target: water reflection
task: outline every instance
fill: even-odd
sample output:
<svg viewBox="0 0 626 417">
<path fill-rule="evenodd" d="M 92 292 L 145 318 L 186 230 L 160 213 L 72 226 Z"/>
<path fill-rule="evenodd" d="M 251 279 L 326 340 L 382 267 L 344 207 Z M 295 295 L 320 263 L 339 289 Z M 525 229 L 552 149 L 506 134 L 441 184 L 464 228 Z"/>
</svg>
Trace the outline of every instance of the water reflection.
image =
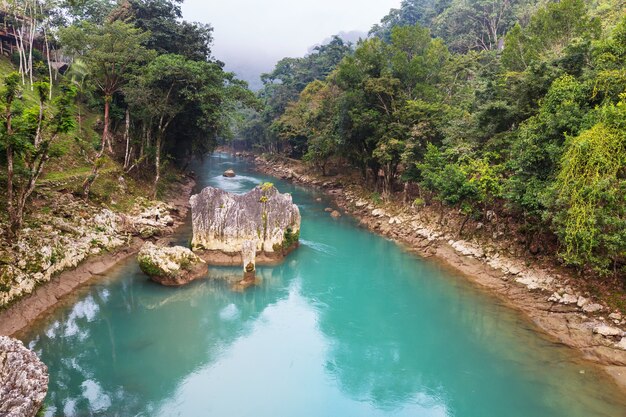
<svg viewBox="0 0 626 417">
<path fill-rule="evenodd" d="M 327 204 L 315 202 L 315 196 L 291 185 L 275 181 L 280 190 L 292 193 L 303 214 L 301 247 L 280 266 L 258 268 L 260 284 L 242 293 L 231 291 L 231 280 L 240 278 L 240 268 L 210 268 L 209 277 L 178 289 L 161 287 L 147 280 L 132 260 L 113 271 L 107 279 L 90 286 L 23 338 L 41 354 L 51 373 L 47 415 L 84 416 L 326 416 L 400 416 L 513 417 L 544 416 L 557 417 L 616 416 L 626 414 L 620 395 L 594 368 L 576 363 L 568 350 L 539 337 L 518 316 L 433 265 L 416 260 L 391 243 L 354 227 L 354 222 L 346 217 L 334 222 L 323 209 Z M 200 180 L 198 186 L 226 183 L 232 192 L 242 192 L 267 179 L 250 172 L 248 165 L 218 155 L 195 168 Z M 226 161 L 241 176 L 235 181 L 221 177 Z M 187 228 L 178 239 L 187 240 Z"/>
</svg>

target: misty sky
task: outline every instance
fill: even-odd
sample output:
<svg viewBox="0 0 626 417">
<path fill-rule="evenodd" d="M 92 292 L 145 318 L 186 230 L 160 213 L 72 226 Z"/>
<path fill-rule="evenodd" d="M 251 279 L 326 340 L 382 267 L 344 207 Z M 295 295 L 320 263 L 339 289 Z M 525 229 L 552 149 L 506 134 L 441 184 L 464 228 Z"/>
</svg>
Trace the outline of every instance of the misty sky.
<svg viewBox="0 0 626 417">
<path fill-rule="evenodd" d="M 308 48 L 341 31 L 349 31 L 358 30 L 366 32 L 393 8 L 398 8 L 401 0 L 316 0 L 312 1 L 288 0 L 185 0 L 182 8 L 185 20 L 211 23 L 215 29 L 213 52 L 216 57 L 225 62 L 233 70 L 248 66 L 255 68 L 272 68 L 274 63 L 284 56 L 303 56 Z"/>
</svg>

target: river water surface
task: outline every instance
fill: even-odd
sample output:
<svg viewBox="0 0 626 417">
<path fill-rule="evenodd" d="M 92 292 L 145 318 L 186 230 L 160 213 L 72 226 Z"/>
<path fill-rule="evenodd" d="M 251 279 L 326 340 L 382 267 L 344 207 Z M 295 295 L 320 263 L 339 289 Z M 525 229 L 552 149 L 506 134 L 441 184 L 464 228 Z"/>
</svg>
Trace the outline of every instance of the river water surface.
<svg viewBox="0 0 626 417">
<path fill-rule="evenodd" d="M 281 266 L 259 268 L 261 284 L 242 293 L 233 291 L 224 279 L 205 279 L 178 289 L 161 287 L 145 279 L 133 258 L 111 270 L 106 277 L 86 286 L 20 337 L 39 354 L 51 371 L 46 416 L 98 416 L 335 417 L 388 416 L 524 417 L 626 417 L 625 399 L 604 374 L 578 359 L 572 351 L 538 334 L 526 320 L 448 271 L 410 255 L 395 244 L 361 229 L 348 216 L 333 221 L 314 192 L 254 173 L 248 163 L 217 154 L 196 166 L 200 186 L 211 185 L 242 193 L 263 181 L 270 180 L 283 192 L 291 192 L 302 213 L 301 247 L 290 255 Z M 221 277 L 241 274 L 239 268 L 210 268 L 209 276 Z M 220 173 L 231 167 L 240 175 L 232 179 L 223 178 Z M 189 226 L 177 237 L 183 245 L 190 238 Z"/>
</svg>

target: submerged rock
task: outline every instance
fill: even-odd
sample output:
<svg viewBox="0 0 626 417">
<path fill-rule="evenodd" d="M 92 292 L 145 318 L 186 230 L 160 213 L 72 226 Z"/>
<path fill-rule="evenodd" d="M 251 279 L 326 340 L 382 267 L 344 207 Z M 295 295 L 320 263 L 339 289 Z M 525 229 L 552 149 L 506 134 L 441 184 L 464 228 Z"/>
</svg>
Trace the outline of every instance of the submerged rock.
<svg viewBox="0 0 626 417">
<path fill-rule="evenodd" d="M 48 369 L 40 360 L 35 353 L 26 348 L 21 341 L 0 335 L 0 416 L 7 417 L 34 417 L 40 409 L 47 394 L 48 380 Z"/>
<path fill-rule="evenodd" d="M 232 178 L 236 176 L 236 173 L 231 169 L 227 169 L 223 174 L 224 177 Z"/>
<path fill-rule="evenodd" d="M 138 262 L 142 271 L 154 281 L 167 286 L 179 286 L 184 285 L 206 274 L 207 270 L 206 263 L 196 255 L 189 249 L 181 246 L 173 247 L 160 247 L 148 241 L 142 248 L 138 255 Z"/>
<path fill-rule="evenodd" d="M 281 194 L 271 183 L 266 183 L 243 195 L 233 194 L 217 188 L 208 187 L 190 198 L 193 230 L 192 246 L 193 250 L 217 251 L 228 254 L 240 254 L 245 241 L 254 241 L 258 252 L 280 258 L 298 244 L 301 219 L 298 207 L 293 202 L 290 194 Z"/>
</svg>

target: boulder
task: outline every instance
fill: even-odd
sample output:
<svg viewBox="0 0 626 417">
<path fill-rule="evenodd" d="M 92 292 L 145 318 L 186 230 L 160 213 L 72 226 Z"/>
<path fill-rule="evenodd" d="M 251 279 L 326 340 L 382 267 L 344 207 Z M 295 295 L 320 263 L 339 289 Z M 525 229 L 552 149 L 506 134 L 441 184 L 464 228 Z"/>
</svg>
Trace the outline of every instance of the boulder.
<svg viewBox="0 0 626 417">
<path fill-rule="evenodd" d="M 21 341 L 0 335 L 0 416 L 7 417 L 34 417 L 40 409 L 47 394 L 48 382 L 48 369 L 39 359 L 36 354 L 25 347 Z"/>
<path fill-rule="evenodd" d="M 142 248 L 138 255 L 138 262 L 142 271 L 154 281 L 166 286 L 179 286 L 184 285 L 200 277 L 206 275 L 207 271 L 206 263 L 196 255 L 189 249 L 181 246 L 171 247 L 164 247 L 148 242 Z"/>
<path fill-rule="evenodd" d="M 604 309 L 602 305 L 595 303 L 586 303 L 582 308 L 583 311 L 587 313 L 595 313 L 603 310 Z"/>
<path fill-rule="evenodd" d="M 232 178 L 236 176 L 236 173 L 231 169 L 227 169 L 223 174 L 224 177 Z"/>
<path fill-rule="evenodd" d="M 342 216 L 340 212 L 336 210 L 333 210 L 330 215 L 331 215 L 331 217 L 336 219 L 341 217 Z"/>
<path fill-rule="evenodd" d="M 208 187 L 190 198 L 193 234 L 191 245 L 194 250 L 214 251 L 230 254 L 240 254 L 245 241 L 255 241 L 257 251 L 280 258 L 298 244 L 301 219 L 299 209 L 293 202 L 290 194 L 281 194 L 270 182 L 256 187 L 246 194 L 233 194 L 217 188 Z"/>
<path fill-rule="evenodd" d="M 559 302 L 562 304 L 567 304 L 565 305 L 572 304 L 577 304 L 579 299 L 577 296 L 570 294 L 566 294 L 568 293 L 564 294 Z"/>
<path fill-rule="evenodd" d="M 621 329 L 604 325 L 599 325 L 601 326 L 598 326 L 593 329 L 593 333 L 601 335 L 605 337 L 615 337 L 620 336 L 620 337 L 624 335 L 624 333 Z"/>
</svg>

